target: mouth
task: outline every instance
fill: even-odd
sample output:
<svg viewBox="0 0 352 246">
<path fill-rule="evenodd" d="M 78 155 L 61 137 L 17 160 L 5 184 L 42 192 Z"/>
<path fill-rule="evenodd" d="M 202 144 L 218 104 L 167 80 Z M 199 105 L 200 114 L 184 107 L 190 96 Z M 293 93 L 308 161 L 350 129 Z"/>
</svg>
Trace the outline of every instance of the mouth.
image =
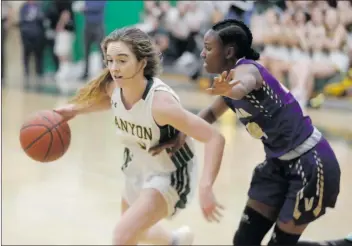
<svg viewBox="0 0 352 246">
<path fill-rule="evenodd" d="M 124 77 L 120 76 L 113 75 L 113 80 L 119 80 L 123 78 Z"/>
</svg>

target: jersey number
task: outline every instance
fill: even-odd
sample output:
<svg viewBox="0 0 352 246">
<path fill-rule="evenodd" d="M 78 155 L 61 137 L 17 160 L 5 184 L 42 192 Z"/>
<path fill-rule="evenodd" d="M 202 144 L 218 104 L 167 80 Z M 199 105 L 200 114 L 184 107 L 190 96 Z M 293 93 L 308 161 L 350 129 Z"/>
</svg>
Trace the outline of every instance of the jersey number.
<svg viewBox="0 0 352 246">
<path fill-rule="evenodd" d="M 122 171 L 126 169 L 131 161 L 132 161 L 132 155 L 130 149 L 126 148 L 124 150 L 124 163 L 121 168 L 122 170 Z"/>
<path fill-rule="evenodd" d="M 248 122 L 245 126 L 247 130 L 251 136 L 257 139 L 262 139 L 262 138 L 266 139 L 268 138 L 267 136 L 260 126 L 257 123 L 253 122 Z M 241 108 L 237 109 L 236 107 L 235 112 L 236 110 L 236 114 L 239 119 L 244 118 L 246 118 L 252 116 L 252 115 Z"/>
</svg>

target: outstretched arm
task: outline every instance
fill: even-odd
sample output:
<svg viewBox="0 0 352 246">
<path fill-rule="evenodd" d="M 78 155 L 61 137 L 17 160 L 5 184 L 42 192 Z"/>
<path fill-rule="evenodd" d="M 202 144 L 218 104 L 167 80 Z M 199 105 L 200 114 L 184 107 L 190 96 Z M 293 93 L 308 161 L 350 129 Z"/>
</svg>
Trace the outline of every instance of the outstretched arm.
<svg viewBox="0 0 352 246">
<path fill-rule="evenodd" d="M 218 208 L 222 208 L 222 206 L 216 202 L 212 189 L 214 183 L 218 174 L 220 167 L 224 149 L 225 141 L 223 136 L 212 126 L 206 122 L 206 121 L 184 109 L 180 104 L 170 93 L 161 91 L 155 93 L 152 112 L 155 122 L 161 126 L 170 125 L 189 136 L 205 144 L 204 157 L 204 166 L 200 182 L 199 192 L 200 196 L 200 202 L 204 217 L 209 221 L 220 221 L 217 217 L 219 214 Z"/>
<path fill-rule="evenodd" d="M 208 93 L 214 95 L 220 95 L 225 96 L 231 98 L 235 100 L 239 100 L 241 99 L 255 89 L 262 87 L 263 79 L 259 71 L 254 65 L 250 64 L 241 65 L 231 70 L 228 74 L 225 70 L 220 76 L 215 78 L 212 88 L 207 89 Z"/>
<path fill-rule="evenodd" d="M 70 102 L 70 104 L 64 106 L 59 108 L 54 109 L 54 111 L 62 115 L 65 119 L 65 120 L 69 120 L 73 118 L 77 115 L 85 114 L 89 113 L 102 111 L 107 110 L 111 108 L 111 96 L 113 88 L 113 84 L 111 82 L 106 88 L 104 91 L 102 91 L 98 99 L 90 100 L 86 100 L 82 102 L 75 100 L 75 99 Z"/>
<path fill-rule="evenodd" d="M 212 104 L 208 107 L 199 112 L 198 116 L 200 117 L 209 123 L 212 124 L 217 121 L 217 119 L 221 117 L 228 109 L 228 107 L 225 102 L 223 98 L 220 96 L 218 96 Z"/>
</svg>

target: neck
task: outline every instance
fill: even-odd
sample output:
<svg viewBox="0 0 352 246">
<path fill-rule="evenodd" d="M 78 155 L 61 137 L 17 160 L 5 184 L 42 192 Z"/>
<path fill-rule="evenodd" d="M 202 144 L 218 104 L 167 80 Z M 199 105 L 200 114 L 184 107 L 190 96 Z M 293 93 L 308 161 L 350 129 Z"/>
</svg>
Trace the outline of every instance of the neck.
<svg viewBox="0 0 352 246">
<path fill-rule="evenodd" d="M 123 87 L 121 97 L 122 97 L 126 107 L 131 107 L 142 98 L 143 95 L 146 88 L 147 82 L 145 78 L 143 77 L 141 78 L 135 79 L 129 83 L 130 86 Z"/>
<path fill-rule="evenodd" d="M 235 59 L 229 62 L 223 67 L 223 71 L 220 72 L 222 73 L 224 71 L 230 72 L 229 71 L 234 68 L 237 63 L 239 59 Z"/>
</svg>

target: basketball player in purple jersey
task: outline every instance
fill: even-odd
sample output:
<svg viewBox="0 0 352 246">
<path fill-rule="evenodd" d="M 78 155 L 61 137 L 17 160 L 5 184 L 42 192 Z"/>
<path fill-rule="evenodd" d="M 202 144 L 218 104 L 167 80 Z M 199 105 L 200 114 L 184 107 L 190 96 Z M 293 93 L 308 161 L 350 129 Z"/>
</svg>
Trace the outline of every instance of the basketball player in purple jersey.
<svg viewBox="0 0 352 246">
<path fill-rule="evenodd" d="M 304 116 L 298 103 L 289 91 L 262 66 L 254 60 L 259 60 L 259 54 L 251 48 L 252 40 L 252 33 L 244 23 L 236 20 L 226 20 L 216 24 L 204 35 L 204 48 L 201 54 L 207 72 L 221 75 L 214 79 L 214 84 L 207 91 L 213 95 L 219 95 L 212 105 L 199 113 L 200 117 L 211 123 L 215 122 L 227 109 L 231 109 L 245 126 L 250 135 L 262 141 L 266 155 L 266 160 L 255 168 L 248 194 L 249 198 L 246 205 L 243 218 L 233 238 L 233 245 L 260 245 L 264 237 L 275 223 L 274 231 L 268 245 L 322 245 L 317 242 L 308 242 L 298 241 L 301 235 L 309 224 L 324 214 L 327 207 L 334 208 L 339 193 L 340 179 L 340 171 L 339 164 L 332 149 L 327 141 L 317 129 L 313 126 L 310 117 Z M 183 141 L 184 135 L 180 134 L 174 142 L 158 146 L 151 150 L 151 154 L 157 154 L 162 148 L 171 148 L 175 151 Z M 352 245 L 352 239 L 346 239 L 325 242 L 329 245 Z"/>
</svg>

